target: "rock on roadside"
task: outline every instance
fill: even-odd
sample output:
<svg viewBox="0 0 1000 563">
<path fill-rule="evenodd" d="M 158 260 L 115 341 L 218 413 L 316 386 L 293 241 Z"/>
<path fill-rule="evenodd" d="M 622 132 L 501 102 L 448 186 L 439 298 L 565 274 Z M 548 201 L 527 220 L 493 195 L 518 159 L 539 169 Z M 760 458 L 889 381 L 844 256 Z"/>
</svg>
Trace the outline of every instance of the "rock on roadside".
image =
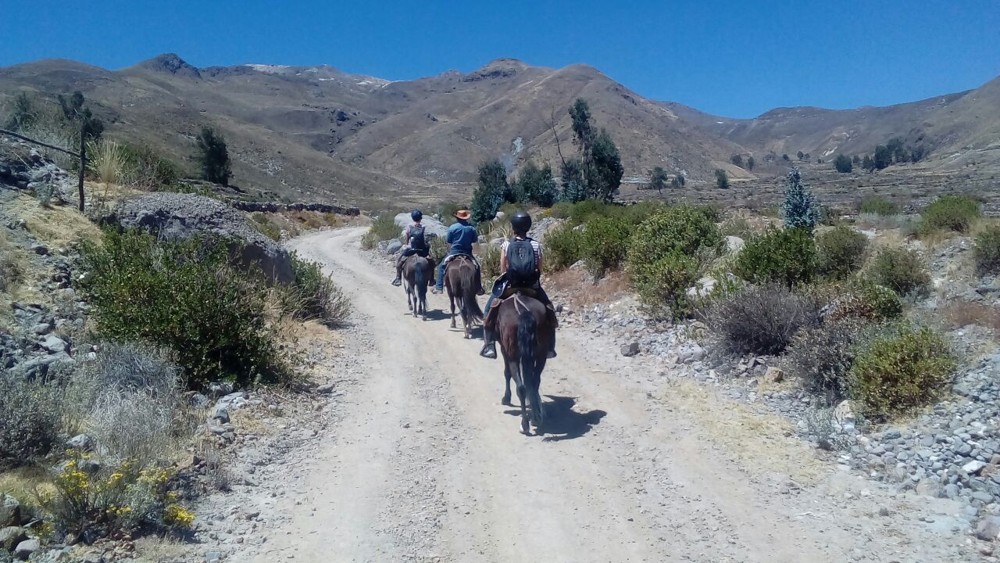
<svg viewBox="0 0 1000 563">
<path fill-rule="evenodd" d="M 187 239 L 199 233 L 210 233 L 226 238 L 236 239 L 242 247 L 240 251 L 240 261 L 246 265 L 257 264 L 270 279 L 288 283 L 294 279 L 290 254 L 276 243 L 256 230 L 244 215 L 221 202 L 211 198 L 190 194 L 161 192 L 145 194 L 123 200 L 103 221 L 125 228 L 141 228 L 168 239 Z"/>
</svg>

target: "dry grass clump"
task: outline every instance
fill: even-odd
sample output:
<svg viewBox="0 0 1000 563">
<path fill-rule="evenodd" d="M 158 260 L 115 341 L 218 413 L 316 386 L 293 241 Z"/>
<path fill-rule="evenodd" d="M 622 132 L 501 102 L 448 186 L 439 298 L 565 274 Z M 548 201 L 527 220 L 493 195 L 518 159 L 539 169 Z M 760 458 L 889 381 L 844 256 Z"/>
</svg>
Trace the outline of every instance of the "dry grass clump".
<svg viewBox="0 0 1000 563">
<path fill-rule="evenodd" d="M 947 326 L 954 328 L 960 328 L 971 325 L 987 328 L 1000 332 L 1000 308 L 983 303 L 964 301 L 955 301 L 944 306 L 941 311 L 941 317 Z"/>
<path fill-rule="evenodd" d="M 819 306 L 814 299 L 796 292 L 781 284 L 771 284 L 744 287 L 710 304 L 704 315 L 707 324 L 717 336 L 723 351 L 735 354 L 757 354 L 770 355 L 782 353 L 791 342 L 793 337 L 800 329 L 819 326 Z"/>
</svg>

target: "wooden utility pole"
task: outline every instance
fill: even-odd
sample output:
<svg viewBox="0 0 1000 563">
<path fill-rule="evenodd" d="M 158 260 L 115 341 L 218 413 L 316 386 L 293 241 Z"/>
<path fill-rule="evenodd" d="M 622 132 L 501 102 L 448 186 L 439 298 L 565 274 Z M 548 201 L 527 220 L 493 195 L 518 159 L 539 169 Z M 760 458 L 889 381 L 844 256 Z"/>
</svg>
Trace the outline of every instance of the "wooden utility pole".
<svg viewBox="0 0 1000 563">
<path fill-rule="evenodd" d="M 84 181 L 86 162 L 86 156 L 85 152 L 86 148 L 85 125 L 81 127 L 80 151 L 79 154 L 80 159 L 78 180 L 79 202 L 79 211 L 83 214 L 85 204 Z"/>
</svg>

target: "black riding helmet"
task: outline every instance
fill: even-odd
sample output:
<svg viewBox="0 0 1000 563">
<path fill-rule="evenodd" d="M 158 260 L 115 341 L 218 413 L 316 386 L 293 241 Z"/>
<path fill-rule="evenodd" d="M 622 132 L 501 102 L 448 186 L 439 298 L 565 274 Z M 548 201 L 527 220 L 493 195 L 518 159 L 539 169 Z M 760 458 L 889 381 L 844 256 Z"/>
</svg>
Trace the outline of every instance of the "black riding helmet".
<svg viewBox="0 0 1000 563">
<path fill-rule="evenodd" d="M 413 221 L 418 222 L 422 220 L 422 212 L 418 209 L 414 209 L 411 213 L 411 217 Z"/>
<path fill-rule="evenodd" d="M 520 234 L 527 234 L 528 230 L 531 228 L 532 222 L 530 215 L 523 211 L 517 211 L 511 218 L 511 224 L 514 231 Z"/>
</svg>

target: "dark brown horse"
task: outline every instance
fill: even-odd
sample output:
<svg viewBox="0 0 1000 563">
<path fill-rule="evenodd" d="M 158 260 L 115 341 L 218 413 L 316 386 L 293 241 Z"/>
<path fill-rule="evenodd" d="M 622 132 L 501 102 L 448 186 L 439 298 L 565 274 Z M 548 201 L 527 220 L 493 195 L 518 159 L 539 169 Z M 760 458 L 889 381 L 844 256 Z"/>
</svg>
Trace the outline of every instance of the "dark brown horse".
<svg viewBox="0 0 1000 563">
<path fill-rule="evenodd" d="M 464 255 L 458 255 L 449 262 L 445 269 L 444 284 L 447 290 L 451 308 L 451 328 L 456 328 L 456 304 L 461 314 L 464 326 L 465 338 L 471 338 L 474 323 L 483 321 L 483 313 L 477 301 L 478 284 L 477 279 L 477 269 L 471 257 Z"/>
<path fill-rule="evenodd" d="M 520 294 L 516 294 L 499 305 L 495 328 L 504 362 L 505 389 L 502 404 L 511 405 L 510 379 L 514 379 L 521 408 L 521 428 L 523 433 L 529 434 L 529 420 L 525 402 L 526 398 L 531 411 L 531 422 L 538 431 L 543 421 L 543 410 L 539 392 L 541 374 L 546 364 L 547 352 L 551 347 L 555 337 L 555 326 L 551 324 L 545 307 L 539 300 Z"/>
<path fill-rule="evenodd" d="M 404 262 L 403 270 L 404 288 L 407 295 L 408 307 L 413 313 L 414 317 L 420 316 L 426 321 L 427 310 L 426 299 L 427 288 L 430 281 L 430 274 L 433 270 L 429 259 L 418 255 L 410 255 Z"/>
</svg>

